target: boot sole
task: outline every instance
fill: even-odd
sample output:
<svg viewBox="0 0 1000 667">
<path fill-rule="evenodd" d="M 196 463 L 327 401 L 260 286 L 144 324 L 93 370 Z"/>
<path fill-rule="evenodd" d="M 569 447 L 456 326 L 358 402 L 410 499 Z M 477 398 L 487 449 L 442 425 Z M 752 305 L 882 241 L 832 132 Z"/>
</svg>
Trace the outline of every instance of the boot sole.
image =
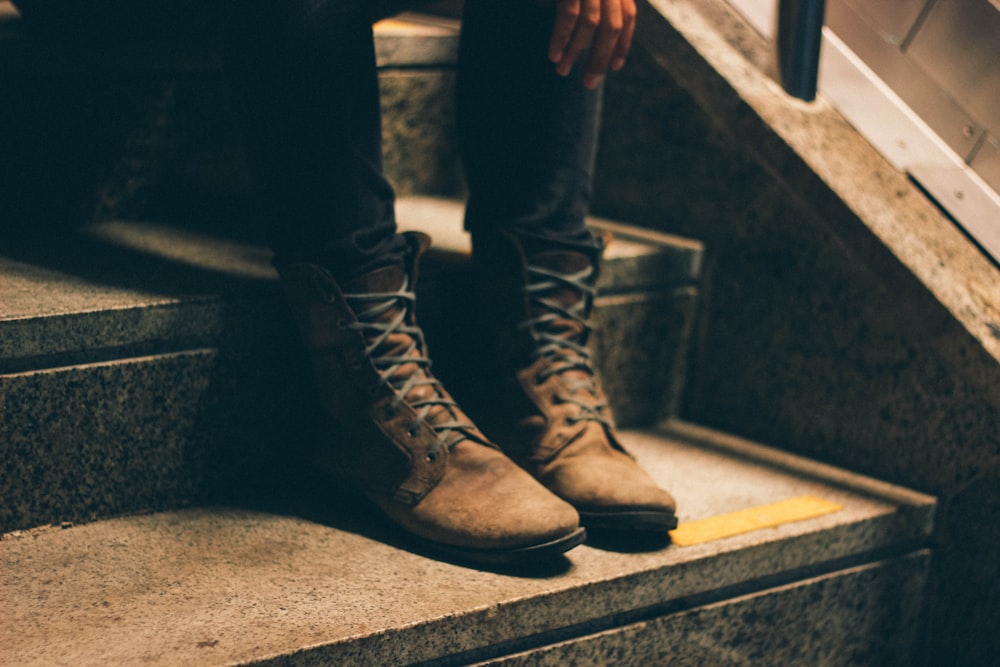
<svg viewBox="0 0 1000 667">
<path fill-rule="evenodd" d="M 628 511 L 590 512 L 579 511 L 580 521 L 585 527 L 603 531 L 656 532 L 662 532 L 672 530 L 677 527 L 678 523 L 677 517 L 673 514 L 665 512 L 647 511 Z"/>
<path fill-rule="evenodd" d="M 539 544 L 509 549 L 479 549 L 455 546 L 437 542 L 421 541 L 428 551 L 452 560 L 481 565 L 494 566 L 510 566 L 534 564 L 552 560 L 569 550 L 583 544 L 587 538 L 585 528 L 578 528 L 575 532 L 555 540 Z"/>
</svg>

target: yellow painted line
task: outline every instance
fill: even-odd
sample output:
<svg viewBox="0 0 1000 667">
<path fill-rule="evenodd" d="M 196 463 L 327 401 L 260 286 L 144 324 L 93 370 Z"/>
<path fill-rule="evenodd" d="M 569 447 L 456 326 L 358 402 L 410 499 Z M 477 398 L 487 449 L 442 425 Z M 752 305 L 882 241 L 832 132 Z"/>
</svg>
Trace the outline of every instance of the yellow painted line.
<svg viewBox="0 0 1000 667">
<path fill-rule="evenodd" d="M 681 546 L 690 546 L 734 536 L 764 528 L 768 528 L 832 513 L 844 509 L 841 505 L 813 496 L 802 496 L 787 500 L 684 523 L 670 532 L 672 543 Z"/>
</svg>

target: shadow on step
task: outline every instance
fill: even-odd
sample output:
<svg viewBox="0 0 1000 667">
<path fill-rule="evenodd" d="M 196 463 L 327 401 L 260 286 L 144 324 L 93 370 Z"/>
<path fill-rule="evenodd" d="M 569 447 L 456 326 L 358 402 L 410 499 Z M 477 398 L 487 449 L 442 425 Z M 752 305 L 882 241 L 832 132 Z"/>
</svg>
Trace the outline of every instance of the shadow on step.
<svg viewBox="0 0 1000 667">
<path fill-rule="evenodd" d="M 653 532 L 648 533 L 604 530 L 590 528 L 588 532 L 587 544 L 591 547 L 605 551 L 610 551 L 624 553 L 641 553 L 658 551 L 667 547 L 671 544 L 670 534 L 666 532 L 659 533 Z"/>
<path fill-rule="evenodd" d="M 224 493 L 234 494 L 227 499 L 241 508 L 295 517 L 354 534 L 406 551 L 467 568 L 511 576 L 536 579 L 556 577 L 564 574 L 572 568 L 572 562 L 565 556 L 559 555 L 536 562 L 513 565 L 492 565 L 471 563 L 436 549 L 433 544 L 426 543 L 405 533 L 392 522 L 373 504 L 359 494 L 350 493 L 338 482 L 317 472 L 308 460 L 301 459 L 297 462 L 286 459 L 280 469 L 272 468 L 268 480 L 256 488 L 220 489 Z"/>
<path fill-rule="evenodd" d="M 275 291 L 269 253 L 263 247 L 153 223 L 110 222 L 69 230 L 43 230 L 0 240 L 0 252 L 4 258 L 32 268 L 50 271 L 87 283 L 93 291 L 103 286 L 168 297 L 236 295 Z"/>
</svg>

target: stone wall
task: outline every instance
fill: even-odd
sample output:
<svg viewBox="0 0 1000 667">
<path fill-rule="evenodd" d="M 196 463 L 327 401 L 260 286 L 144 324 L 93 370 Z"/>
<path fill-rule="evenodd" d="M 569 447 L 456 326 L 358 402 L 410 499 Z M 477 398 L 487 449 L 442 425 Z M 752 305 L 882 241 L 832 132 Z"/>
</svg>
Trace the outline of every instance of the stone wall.
<svg viewBox="0 0 1000 667">
<path fill-rule="evenodd" d="M 644 5 L 638 47 L 624 73 L 610 81 L 594 211 L 706 242 L 703 318 L 682 417 L 938 495 L 943 501 L 934 541 L 935 565 L 926 631 L 928 661 L 986 665 L 1000 648 L 994 629 L 1000 624 L 1000 423 L 1000 273 L 904 176 L 893 171 L 824 101 L 810 107 L 785 97 L 767 76 L 769 49 L 720 2 L 675 1 Z"/>
</svg>

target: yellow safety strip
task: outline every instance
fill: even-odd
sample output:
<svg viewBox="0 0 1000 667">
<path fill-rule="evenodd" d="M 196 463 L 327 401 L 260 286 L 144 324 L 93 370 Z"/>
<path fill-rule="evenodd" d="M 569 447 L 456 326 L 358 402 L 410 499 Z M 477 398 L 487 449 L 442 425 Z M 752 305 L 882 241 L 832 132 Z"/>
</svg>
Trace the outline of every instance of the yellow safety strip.
<svg viewBox="0 0 1000 667">
<path fill-rule="evenodd" d="M 813 496 L 802 496 L 783 501 L 683 523 L 670 532 L 672 543 L 681 546 L 690 546 L 721 539 L 765 528 L 774 527 L 788 523 L 816 517 L 844 509 L 841 505 Z"/>
</svg>

